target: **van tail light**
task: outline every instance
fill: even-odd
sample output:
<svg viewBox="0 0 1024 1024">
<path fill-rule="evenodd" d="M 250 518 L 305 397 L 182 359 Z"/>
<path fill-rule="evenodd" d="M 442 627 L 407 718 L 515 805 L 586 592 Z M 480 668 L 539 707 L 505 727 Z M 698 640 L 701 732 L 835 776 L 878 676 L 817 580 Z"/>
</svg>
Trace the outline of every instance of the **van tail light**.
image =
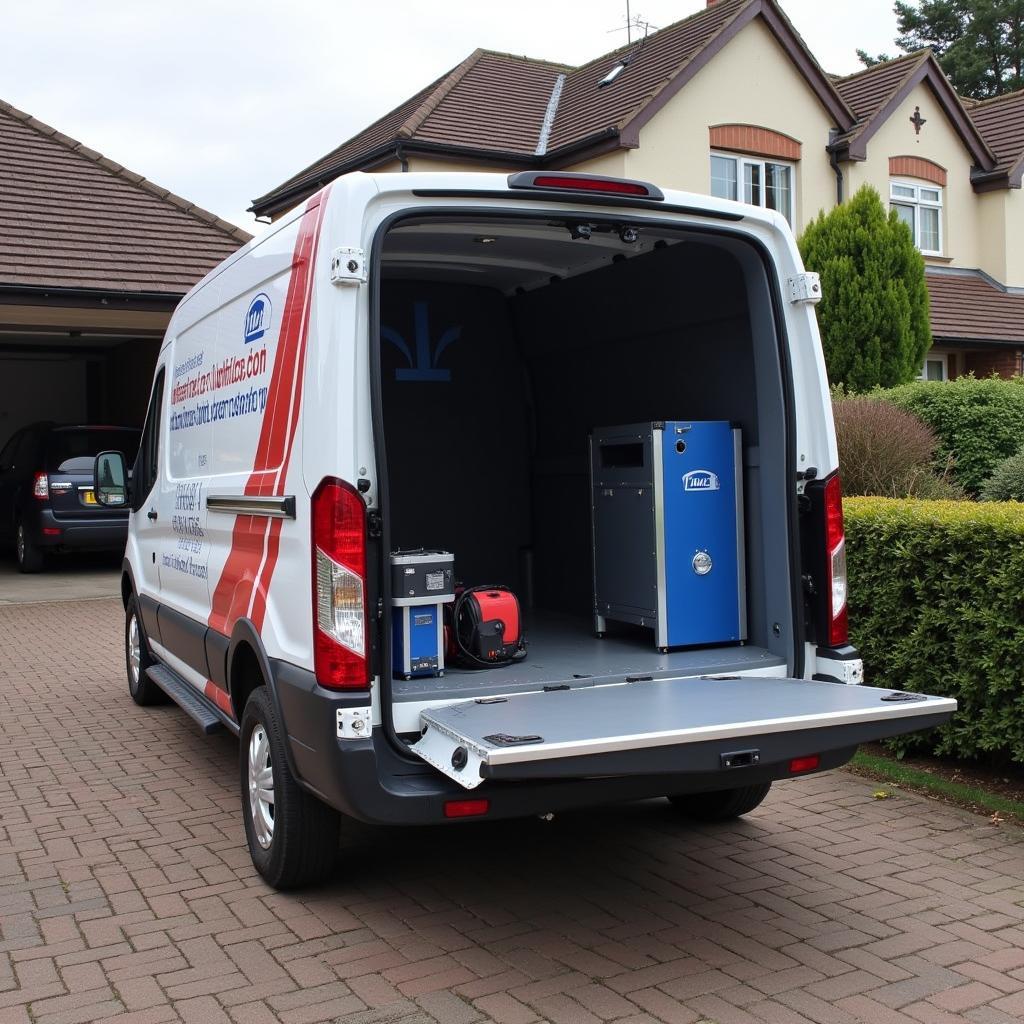
<svg viewBox="0 0 1024 1024">
<path fill-rule="evenodd" d="M 33 487 L 33 493 L 34 497 L 40 500 L 46 500 L 49 496 L 49 483 L 47 473 L 41 471 L 34 474 Z"/>
<path fill-rule="evenodd" d="M 848 643 L 848 590 L 847 569 L 840 475 L 836 472 L 826 481 L 824 499 L 826 555 L 828 575 L 828 645 L 834 647 L 842 646 Z"/>
<path fill-rule="evenodd" d="M 791 774 L 796 774 L 816 770 L 820 767 L 820 755 L 815 754 L 794 758 L 789 762 L 789 770 Z"/>
<path fill-rule="evenodd" d="M 366 603 L 366 509 L 362 498 L 352 486 L 338 479 L 325 478 L 312 497 L 312 594 L 314 634 L 314 666 L 317 683 L 329 689 L 366 689 L 369 685 L 368 628 Z"/>
</svg>

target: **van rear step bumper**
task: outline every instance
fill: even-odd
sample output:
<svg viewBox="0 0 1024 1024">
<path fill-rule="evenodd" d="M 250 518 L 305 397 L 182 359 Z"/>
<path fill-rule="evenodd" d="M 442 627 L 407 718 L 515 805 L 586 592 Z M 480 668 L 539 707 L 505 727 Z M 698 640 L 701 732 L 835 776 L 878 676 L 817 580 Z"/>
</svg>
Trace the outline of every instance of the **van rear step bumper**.
<svg viewBox="0 0 1024 1024">
<path fill-rule="evenodd" d="M 422 737 L 411 749 L 428 763 L 467 790 L 475 788 L 486 779 L 507 781 L 688 772 L 705 773 L 781 763 L 789 758 L 835 750 L 945 723 L 956 709 L 956 700 L 878 688 L 809 680 L 754 677 L 705 677 L 696 679 L 645 680 L 624 684 L 480 699 L 422 711 Z"/>
</svg>

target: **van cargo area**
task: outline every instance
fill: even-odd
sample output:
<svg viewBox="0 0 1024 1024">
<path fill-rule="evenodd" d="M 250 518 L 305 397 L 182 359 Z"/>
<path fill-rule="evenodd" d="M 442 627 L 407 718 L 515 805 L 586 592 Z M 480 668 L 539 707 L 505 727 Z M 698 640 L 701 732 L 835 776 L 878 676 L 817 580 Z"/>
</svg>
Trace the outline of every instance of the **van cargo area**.
<svg viewBox="0 0 1024 1024">
<path fill-rule="evenodd" d="M 652 678 L 748 673 L 785 677 L 798 671 L 790 558 L 793 486 L 787 487 L 788 416 L 783 364 L 766 267 L 754 246 L 723 233 L 684 232 L 630 222 L 552 218 L 458 219 L 405 219 L 388 230 L 381 252 L 379 368 L 387 485 L 384 525 L 387 550 L 427 548 L 453 552 L 455 577 L 466 585 L 505 584 L 518 595 L 525 621 L 529 655 L 523 661 L 478 672 L 447 665 L 444 677 L 391 678 L 394 724 L 399 734 L 419 734 L 421 709 L 471 697 Z M 659 651 L 650 625 L 609 619 L 601 639 L 595 636 L 590 434 L 598 427 L 661 422 L 724 421 L 740 429 L 742 565 L 732 570 L 745 616 L 745 641 Z M 622 545 L 623 569 L 654 588 L 630 529 L 607 542 Z"/>
</svg>

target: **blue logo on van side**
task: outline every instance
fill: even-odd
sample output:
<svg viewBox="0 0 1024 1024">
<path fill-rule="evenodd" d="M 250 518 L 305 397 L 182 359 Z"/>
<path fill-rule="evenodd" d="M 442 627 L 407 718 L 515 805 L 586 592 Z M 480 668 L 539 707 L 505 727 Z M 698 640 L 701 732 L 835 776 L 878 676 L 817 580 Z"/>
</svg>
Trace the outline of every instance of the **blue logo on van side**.
<svg viewBox="0 0 1024 1024">
<path fill-rule="evenodd" d="M 697 469 L 689 472 L 682 477 L 684 491 L 716 491 L 720 489 L 720 481 L 718 475 L 709 470 Z"/>
<path fill-rule="evenodd" d="M 264 293 L 259 293 L 252 300 L 246 313 L 244 328 L 244 340 L 245 344 L 262 339 L 270 326 L 272 314 L 272 305 L 268 296 Z"/>
</svg>

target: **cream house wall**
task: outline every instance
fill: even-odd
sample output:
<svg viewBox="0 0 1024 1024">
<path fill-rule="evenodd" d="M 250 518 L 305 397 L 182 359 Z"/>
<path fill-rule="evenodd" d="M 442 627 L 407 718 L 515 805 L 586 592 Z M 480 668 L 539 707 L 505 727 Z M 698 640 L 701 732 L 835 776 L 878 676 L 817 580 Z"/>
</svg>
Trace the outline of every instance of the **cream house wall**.
<svg viewBox="0 0 1024 1024">
<path fill-rule="evenodd" d="M 1010 250 L 1014 247 L 1013 233 L 1008 231 L 1008 219 L 1011 215 L 1012 198 L 1020 195 L 1020 190 L 999 190 L 975 195 L 981 254 L 980 268 L 1000 282 L 1024 285 L 1024 267 L 1018 267 L 1015 274 Z M 1018 206 L 1016 211 L 1018 218 L 1024 216 L 1024 209 Z"/>
<path fill-rule="evenodd" d="M 983 267 L 986 262 L 999 263 L 998 256 L 993 262 L 983 259 L 978 198 L 969 180 L 973 159 L 928 85 L 922 83 L 911 91 L 903 102 L 883 123 L 867 143 L 867 160 L 844 164 L 848 180 L 847 197 L 866 183 L 875 187 L 887 205 L 889 196 L 889 157 L 912 156 L 930 160 L 945 168 L 948 174 L 943 196 L 942 231 L 944 260 L 936 261 L 967 268 Z M 910 120 L 917 106 L 927 122 L 918 136 Z"/>
<path fill-rule="evenodd" d="M 1004 208 L 1001 225 L 1006 238 L 1006 275 L 998 279 L 1004 283 L 1016 287 L 1024 287 L 1024 189 L 1009 189 L 994 194 L 1004 197 Z"/>
<path fill-rule="evenodd" d="M 795 229 L 797 233 L 821 210 L 835 206 L 836 180 L 825 150 L 833 120 L 767 27 L 756 18 L 687 83 L 640 131 L 639 148 L 626 153 L 626 176 L 704 194 L 710 194 L 709 126 L 732 123 L 755 125 L 788 135 L 802 143 L 802 156 L 796 167 Z"/>
</svg>

